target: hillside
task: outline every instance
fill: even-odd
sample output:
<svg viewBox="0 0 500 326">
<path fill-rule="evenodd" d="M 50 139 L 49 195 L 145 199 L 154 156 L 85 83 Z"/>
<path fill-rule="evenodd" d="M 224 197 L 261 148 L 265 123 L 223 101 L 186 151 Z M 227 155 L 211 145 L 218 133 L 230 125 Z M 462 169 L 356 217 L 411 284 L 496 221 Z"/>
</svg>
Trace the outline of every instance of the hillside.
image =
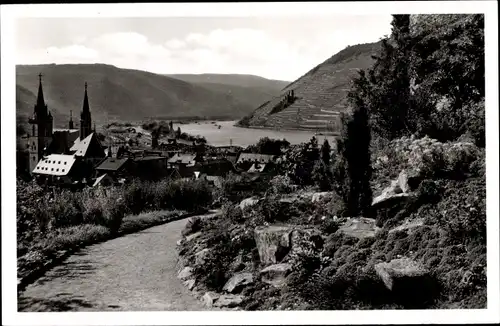
<svg viewBox="0 0 500 326">
<path fill-rule="evenodd" d="M 277 129 L 330 130 L 335 129 L 339 112 L 346 110 L 346 97 L 351 78 L 356 75 L 357 69 L 365 69 L 371 66 L 373 62 L 372 56 L 376 53 L 380 43 L 371 43 L 349 46 L 317 66 L 295 81 L 284 88 L 281 92 L 281 97 L 277 97 L 268 102 L 265 102 L 248 117 L 241 122 L 244 125 Z M 293 89 L 296 99 L 291 105 L 280 110 L 278 107 L 281 100 Z"/>
<path fill-rule="evenodd" d="M 253 75 L 237 74 L 173 74 L 167 76 L 193 83 L 212 84 L 220 84 L 244 87 L 249 88 L 259 89 L 272 92 L 281 90 L 289 84 L 289 81 L 276 80 L 272 80 Z"/>
<path fill-rule="evenodd" d="M 49 108 L 54 115 L 56 127 L 65 125 L 71 109 L 76 117 L 81 109 L 83 99 L 84 83 L 88 82 L 88 91 L 92 114 L 98 123 L 104 123 L 115 120 L 122 121 L 134 121 L 146 119 L 152 117 L 158 118 L 197 117 L 220 117 L 237 119 L 249 113 L 253 109 L 252 105 L 224 91 L 219 91 L 170 77 L 137 70 L 121 69 L 110 65 L 98 64 L 82 64 L 60 65 L 42 65 L 16 66 L 16 89 L 17 113 L 19 117 L 31 115 L 38 86 L 38 74 L 43 73 L 43 80 L 44 96 Z"/>
<path fill-rule="evenodd" d="M 291 82 L 286 81 L 266 79 L 262 77 L 251 75 L 225 74 L 176 74 L 167 76 L 202 86 L 208 89 L 230 95 L 246 103 L 250 104 L 253 108 L 257 107 L 264 102 L 270 100 L 274 97 L 279 95 L 281 90 Z"/>
</svg>

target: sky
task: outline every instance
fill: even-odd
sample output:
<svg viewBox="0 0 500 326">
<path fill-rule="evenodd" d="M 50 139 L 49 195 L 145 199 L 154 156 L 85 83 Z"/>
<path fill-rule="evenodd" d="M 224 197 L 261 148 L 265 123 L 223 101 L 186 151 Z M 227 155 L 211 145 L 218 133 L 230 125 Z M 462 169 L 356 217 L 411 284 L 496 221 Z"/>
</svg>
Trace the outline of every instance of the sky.
<svg viewBox="0 0 500 326">
<path fill-rule="evenodd" d="M 16 22 L 16 64 L 106 63 L 122 68 L 143 70 L 161 74 L 198 74 L 202 73 L 251 74 L 273 79 L 292 81 L 298 78 L 317 65 L 349 45 L 378 41 L 382 36 L 390 34 L 391 15 L 332 15 L 312 16 L 218 17 L 106 18 L 19 18 Z"/>
</svg>

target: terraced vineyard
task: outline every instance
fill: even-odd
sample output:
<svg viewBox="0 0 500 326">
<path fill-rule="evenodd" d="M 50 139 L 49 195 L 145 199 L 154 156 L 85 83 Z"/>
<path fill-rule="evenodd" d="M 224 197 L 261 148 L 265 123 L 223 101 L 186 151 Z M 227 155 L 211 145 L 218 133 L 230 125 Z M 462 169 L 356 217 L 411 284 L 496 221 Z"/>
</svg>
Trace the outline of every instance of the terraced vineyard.
<svg viewBox="0 0 500 326">
<path fill-rule="evenodd" d="M 348 47 L 317 66 L 300 78 L 283 89 L 280 97 L 276 97 L 262 105 L 254 111 L 249 121 L 249 126 L 277 129 L 285 129 L 331 131 L 337 131 L 340 112 L 347 110 L 346 100 L 351 80 L 359 69 L 367 69 L 373 62 L 371 55 L 375 55 L 380 43 L 370 43 Z M 297 99 L 290 105 L 275 114 L 271 112 L 292 89 Z"/>
</svg>

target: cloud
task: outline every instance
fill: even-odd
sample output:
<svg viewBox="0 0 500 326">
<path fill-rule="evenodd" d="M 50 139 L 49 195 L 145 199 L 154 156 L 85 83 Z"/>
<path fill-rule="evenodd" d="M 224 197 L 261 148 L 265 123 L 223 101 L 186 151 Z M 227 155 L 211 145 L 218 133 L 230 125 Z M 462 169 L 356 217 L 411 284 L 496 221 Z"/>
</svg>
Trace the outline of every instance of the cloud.
<svg viewBox="0 0 500 326">
<path fill-rule="evenodd" d="M 98 53 L 96 50 L 80 45 L 72 45 L 64 47 L 50 47 L 46 49 L 46 56 L 56 59 L 60 59 L 64 60 L 71 59 L 75 60 L 76 59 L 88 60 L 93 59 L 98 59 Z"/>
<path fill-rule="evenodd" d="M 154 42 L 144 34 L 132 31 L 126 31 L 103 34 L 94 38 L 78 35 L 72 39 L 73 44 L 24 52 L 19 57 L 20 63 L 85 63 L 96 62 L 115 65 L 119 67 L 143 70 L 164 74 L 171 73 L 230 73 L 253 74 L 275 79 L 293 80 L 299 77 L 318 64 L 349 45 L 376 40 L 373 35 L 380 32 L 360 28 L 352 30 L 331 31 L 325 28 L 319 33 L 297 37 L 295 32 L 285 29 L 279 33 L 268 29 L 252 28 L 216 28 L 203 33 L 197 32 L 188 33 L 182 37 L 163 39 L 157 35 Z"/>
<path fill-rule="evenodd" d="M 101 54 L 106 57 L 113 56 L 127 57 L 144 56 L 157 58 L 160 57 L 168 57 L 170 53 L 168 49 L 161 45 L 157 44 L 153 44 L 149 42 L 147 37 L 141 34 L 134 32 L 121 32 L 119 33 L 109 33 L 95 38 L 89 42 L 90 46 L 95 49 Z"/>
<path fill-rule="evenodd" d="M 187 45 L 186 44 L 185 42 L 175 38 L 170 40 L 169 39 L 166 43 L 165 41 L 165 45 L 167 48 L 175 50 L 183 48 Z"/>
</svg>

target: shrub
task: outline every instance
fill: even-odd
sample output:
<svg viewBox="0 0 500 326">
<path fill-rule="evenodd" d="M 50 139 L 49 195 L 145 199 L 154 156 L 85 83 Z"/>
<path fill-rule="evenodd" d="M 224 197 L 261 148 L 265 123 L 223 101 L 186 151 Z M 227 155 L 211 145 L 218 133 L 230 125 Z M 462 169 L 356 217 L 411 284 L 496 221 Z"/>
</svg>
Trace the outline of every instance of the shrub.
<svg viewBox="0 0 500 326">
<path fill-rule="evenodd" d="M 191 234 L 193 234 L 199 231 L 203 228 L 203 221 L 200 217 L 196 216 L 189 219 L 185 227 L 182 231 L 181 233 L 183 236 L 187 236 Z"/>
<path fill-rule="evenodd" d="M 53 227 L 60 228 L 58 227 L 63 227 L 79 225 L 84 223 L 83 216 L 81 209 L 80 199 L 79 201 L 78 195 L 66 190 L 58 194 L 57 198 L 51 199 L 49 203 L 48 202 L 46 208 L 48 216 L 53 216 Z"/>
<path fill-rule="evenodd" d="M 222 217 L 232 223 L 237 224 L 241 223 L 244 220 L 243 213 L 242 209 L 237 205 L 228 204 L 223 207 L 222 212 Z"/>
<path fill-rule="evenodd" d="M 320 229 L 323 233 L 328 235 L 334 233 L 339 229 L 340 225 L 339 221 L 326 217 L 328 218 L 323 219 L 320 224 Z"/>
<path fill-rule="evenodd" d="M 334 164 L 334 180 L 336 181 L 335 188 L 336 192 L 340 194 L 345 204 L 346 212 L 349 216 L 356 216 L 361 215 L 371 217 L 371 210 L 372 194 L 370 186 L 371 172 L 372 174 L 370 159 L 370 129 L 368 125 L 368 117 L 366 108 L 360 99 L 356 98 L 350 98 L 354 106 L 354 113 L 349 117 L 344 115 L 342 119 L 342 128 L 341 137 L 337 142 L 337 153 Z"/>
<path fill-rule="evenodd" d="M 290 178 L 291 177 L 278 175 L 278 176 L 273 177 L 270 182 L 271 188 L 271 192 L 275 194 L 288 194 L 292 193 L 297 188 L 293 186 Z"/>
</svg>

